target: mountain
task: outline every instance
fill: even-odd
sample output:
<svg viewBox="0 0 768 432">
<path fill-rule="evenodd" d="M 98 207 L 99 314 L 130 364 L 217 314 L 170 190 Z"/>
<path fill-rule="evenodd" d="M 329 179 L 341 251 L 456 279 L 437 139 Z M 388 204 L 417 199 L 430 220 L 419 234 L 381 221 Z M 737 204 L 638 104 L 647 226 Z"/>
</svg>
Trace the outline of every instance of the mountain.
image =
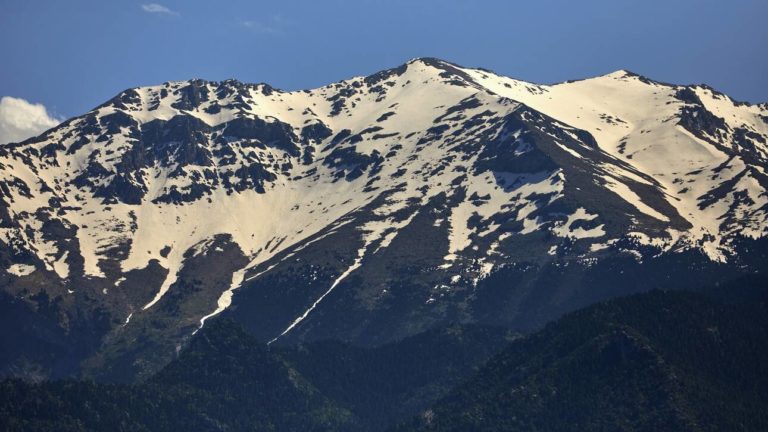
<svg viewBox="0 0 768 432">
<path fill-rule="evenodd" d="M 453 324 L 446 327 L 436 328 L 395 342 L 376 347 L 358 347 L 336 341 L 320 341 L 307 344 L 279 349 L 280 355 L 318 389 L 324 395 L 351 411 L 358 420 L 357 424 L 362 430 L 382 431 L 428 408 L 474 372 L 494 354 L 498 352 L 517 336 L 502 328 Z"/>
<path fill-rule="evenodd" d="M 323 396 L 296 371 L 237 327 L 220 325 L 196 337 L 179 357 L 145 383 L 120 385 L 104 384 L 82 381 L 56 381 L 34 384 L 17 381 L 7 381 L 0 384 L 2 401 L 2 429 L 24 431 L 138 430 L 142 431 L 184 429 L 205 431 L 230 430 L 353 430 L 354 421 L 350 413 Z"/>
<path fill-rule="evenodd" d="M 688 292 L 654 292 L 636 295 L 587 308 L 562 318 L 535 335 L 519 340 L 495 357 L 474 376 L 433 407 L 397 430 L 404 431 L 571 431 L 576 430 L 673 431 L 759 431 L 768 428 L 768 416 L 764 408 L 768 402 L 768 348 L 768 299 L 763 278 L 757 295 L 732 304 L 725 304 Z"/>
<path fill-rule="evenodd" d="M 654 291 L 601 303 L 568 315 L 529 336 L 510 338 L 507 330 L 471 325 L 450 325 L 375 348 L 357 347 L 335 341 L 319 341 L 294 347 L 264 346 L 231 320 L 216 318 L 195 335 L 175 360 L 142 383 L 114 384 L 67 380 L 32 383 L 14 379 L 0 382 L 0 429 L 9 431 L 220 430 L 341 431 L 428 430 L 463 431 L 679 430 L 686 431 L 733 430 L 764 431 L 768 422 L 764 407 L 768 399 L 768 300 L 764 277 L 704 291 L 708 294 L 679 291 Z"/>
<path fill-rule="evenodd" d="M 280 344 L 335 339 L 369 347 L 387 343 L 451 322 L 479 323 L 529 332 L 570 311 L 607 298 L 663 287 L 692 288 L 766 271 L 768 106 L 739 103 L 708 87 L 662 84 L 625 70 L 586 80 L 550 85 L 533 84 L 427 57 L 367 77 L 356 77 L 313 90 L 282 91 L 263 84 L 193 80 L 127 90 L 97 108 L 29 140 L 0 146 L 0 306 L 10 314 L 1 318 L 2 374 L 36 379 L 77 375 L 116 381 L 144 379 L 167 364 L 209 318 L 222 314 L 237 321 L 261 341 Z"/>
<path fill-rule="evenodd" d="M 331 341 L 313 343 L 306 346 L 272 349 L 257 341 L 233 321 L 216 319 L 196 335 L 175 360 L 145 382 L 138 384 L 111 384 L 80 381 L 49 381 L 35 384 L 16 380 L 0 382 L 0 429 L 7 431 L 55 431 L 103 430 L 148 431 L 188 429 L 198 431 L 242 430 L 351 431 L 380 431 L 429 407 L 509 342 L 504 329 L 454 325 L 437 329 L 377 348 L 362 348 Z"/>
</svg>

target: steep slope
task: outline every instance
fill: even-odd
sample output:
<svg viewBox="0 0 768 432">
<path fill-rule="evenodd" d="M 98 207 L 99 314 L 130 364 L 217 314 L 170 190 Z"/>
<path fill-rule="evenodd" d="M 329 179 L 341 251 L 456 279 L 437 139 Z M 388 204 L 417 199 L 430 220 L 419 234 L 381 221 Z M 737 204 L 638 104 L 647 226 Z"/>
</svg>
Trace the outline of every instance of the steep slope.
<svg viewBox="0 0 768 432">
<path fill-rule="evenodd" d="M 278 351 L 282 357 L 305 377 L 324 395 L 353 412 L 363 430 L 380 431 L 411 417 L 433 404 L 455 386 L 472 374 L 492 356 L 502 350 L 515 337 L 508 331 L 502 328 L 455 324 L 448 327 L 433 329 L 395 342 L 372 348 L 353 346 L 335 341 L 320 341 L 294 347 L 286 347 Z"/>
<path fill-rule="evenodd" d="M 196 337 L 179 357 L 146 383 L 129 385 L 98 384 L 82 381 L 57 381 L 34 384 L 17 381 L 0 382 L 0 427 L 7 431 L 115 431 L 161 431 L 186 429 L 198 431 L 247 430 L 272 430 L 345 431 L 358 430 L 351 413 L 324 397 L 294 369 L 236 326 L 218 325 Z"/>
<path fill-rule="evenodd" d="M 766 377 L 768 326 L 763 278 L 760 297 L 736 304 L 724 305 L 691 293 L 658 291 L 609 302 L 570 315 L 548 326 L 541 332 L 516 342 L 489 362 L 480 372 L 431 409 L 398 430 L 483 431 L 548 431 L 603 430 L 648 431 L 661 430 L 694 431 L 736 430 L 751 431 L 765 430 L 768 421 L 764 408 L 768 400 L 768 383 Z"/>
<path fill-rule="evenodd" d="M 6 293 L 57 323 L 78 350 L 38 367 L 53 376 L 77 372 L 81 365 L 96 376 L 139 375 L 159 368 L 209 318 L 224 312 L 267 341 L 337 338 L 375 345 L 410 335 L 447 321 L 474 321 L 532 329 L 570 310 L 607 297 L 669 285 L 694 286 L 766 269 L 766 107 L 738 104 L 708 88 L 665 85 L 623 72 L 579 82 L 547 86 L 532 85 L 434 59 L 417 59 L 399 67 L 312 90 L 285 92 L 260 83 L 186 81 L 128 90 L 94 110 L 26 142 L 0 146 L 0 285 Z M 23 352 L 3 366 L 4 371 L 31 369 Z"/>
<path fill-rule="evenodd" d="M 232 321 L 216 319 L 199 332 L 173 362 L 142 384 L 107 384 L 67 380 L 31 383 L 14 380 L 0 382 L 0 429 L 9 431 L 64 430 L 255 430 L 380 431 L 399 426 L 399 430 L 534 430 L 538 431 L 569 430 L 764 430 L 768 420 L 764 408 L 768 395 L 767 352 L 768 328 L 765 277 L 707 290 L 711 297 L 687 292 L 650 292 L 596 305 L 564 317 L 534 335 L 509 340 L 502 329 L 455 325 L 426 332 L 377 348 L 356 347 L 334 341 L 321 341 L 294 347 L 264 347 Z"/>
<path fill-rule="evenodd" d="M 247 334 L 235 322 L 217 320 L 197 334 L 176 360 L 143 384 L 99 384 L 77 381 L 61 381 L 32 384 L 15 380 L 0 382 L 0 428 L 5 431 L 70 430 L 216 430 L 247 431 L 258 430 L 376 431 L 409 418 L 430 405 L 508 343 L 503 329 L 455 326 L 435 330 L 379 348 L 367 349 L 330 341 L 281 350 L 270 350 Z M 411 361 L 392 361 L 406 357 Z"/>
<path fill-rule="evenodd" d="M 597 78 L 548 86 L 536 86 L 472 69 L 469 74 L 484 86 L 499 94 L 517 100 L 575 127 L 589 131 L 600 144 L 601 149 L 654 178 L 670 197 L 666 200 L 692 225 L 686 232 L 690 241 L 701 243 L 701 247 L 713 258 L 725 260 L 732 250 L 728 247 L 729 235 L 740 231 L 747 235 L 762 236 L 765 232 L 766 206 L 768 199 L 765 195 L 768 121 L 764 107 L 737 102 L 705 85 L 679 86 L 656 82 L 628 71 L 620 71 Z M 672 247 L 691 247 L 684 241 Z M 672 236 L 671 243 L 679 242 L 677 236 Z"/>
</svg>

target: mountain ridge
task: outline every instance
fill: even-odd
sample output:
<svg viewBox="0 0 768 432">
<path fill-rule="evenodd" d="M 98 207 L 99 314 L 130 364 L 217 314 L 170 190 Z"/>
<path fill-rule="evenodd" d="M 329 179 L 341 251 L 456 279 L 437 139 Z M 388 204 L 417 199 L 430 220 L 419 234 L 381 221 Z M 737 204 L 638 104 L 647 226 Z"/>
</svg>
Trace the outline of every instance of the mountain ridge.
<svg viewBox="0 0 768 432">
<path fill-rule="evenodd" d="M 265 341 L 316 339 L 335 335 L 345 340 L 375 344 L 404 337 L 444 321 L 489 322 L 531 328 L 590 301 L 650 288 L 671 275 L 659 273 L 676 261 L 695 285 L 707 277 L 728 278 L 766 270 L 757 257 L 766 251 L 768 113 L 758 105 L 740 105 L 724 95 L 702 87 L 665 85 L 625 72 L 555 85 L 533 84 L 426 57 L 365 77 L 355 77 L 310 90 L 284 92 L 265 84 L 192 80 L 126 90 L 93 110 L 25 142 L 0 147 L 0 268 L 0 288 L 38 313 L 48 309 L 67 333 L 71 322 L 88 326 L 106 316 L 108 331 L 98 324 L 102 344 L 85 362 L 87 370 L 111 369 L 127 360 L 137 372 L 163 364 L 208 318 L 224 313 L 241 321 Z M 638 274 L 638 282 L 615 284 L 624 271 Z M 140 340 L 150 341 L 144 347 L 132 348 Z"/>
</svg>

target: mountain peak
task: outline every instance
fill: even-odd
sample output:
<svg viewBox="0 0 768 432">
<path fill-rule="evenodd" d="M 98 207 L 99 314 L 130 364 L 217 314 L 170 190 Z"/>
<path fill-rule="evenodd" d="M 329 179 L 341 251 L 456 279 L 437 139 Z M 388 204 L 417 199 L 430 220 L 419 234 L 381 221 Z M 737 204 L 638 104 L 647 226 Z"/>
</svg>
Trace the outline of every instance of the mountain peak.
<svg viewBox="0 0 768 432">
<path fill-rule="evenodd" d="M 643 76 L 635 72 L 628 69 L 620 69 L 608 74 L 608 76 L 631 77 L 638 77 Z"/>
<path fill-rule="evenodd" d="M 410 59 L 405 63 L 407 64 L 420 63 L 426 64 L 441 63 L 448 63 L 448 62 L 438 58 L 434 57 L 427 56 L 424 56 L 420 57 L 415 57 Z"/>
<path fill-rule="evenodd" d="M 308 339 L 332 336 L 370 344 L 387 342 L 444 321 L 485 319 L 497 323 L 526 325 L 614 291 L 623 270 L 642 276 L 648 265 L 666 269 L 670 262 L 685 262 L 684 268 L 752 269 L 762 240 L 767 237 L 768 182 L 761 170 L 767 155 L 768 125 L 757 110 L 701 90 L 680 94 L 679 88 L 634 84 L 626 78 L 581 81 L 575 84 L 537 85 L 432 58 L 418 58 L 391 69 L 309 90 L 283 92 L 264 85 L 193 80 L 127 90 L 106 104 L 22 144 L 0 148 L 0 287 L 9 295 L 61 319 L 109 315 L 102 327 L 105 344 L 122 344 L 150 333 L 171 347 L 215 315 L 226 313 L 241 320 L 263 340 Z M 679 284 L 695 284 L 714 273 L 681 274 Z M 551 292 L 563 301 L 556 307 L 531 292 Z M 104 346 L 99 356 L 141 355 Z M 655 281 L 639 276 L 627 290 L 639 290 Z"/>
</svg>

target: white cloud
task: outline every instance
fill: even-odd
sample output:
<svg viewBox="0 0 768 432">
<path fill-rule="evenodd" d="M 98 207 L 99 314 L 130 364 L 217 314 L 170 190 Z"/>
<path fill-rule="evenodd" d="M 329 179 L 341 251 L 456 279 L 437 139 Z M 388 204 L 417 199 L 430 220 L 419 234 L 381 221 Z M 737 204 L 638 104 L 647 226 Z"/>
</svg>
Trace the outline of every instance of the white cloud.
<svg viewBox="0 0 768 432">
<path fill-rule="evenodd" d="M 285 26 L 287 22 L 283 19 L 281 15 L 271 15 L 267 21 L 256 21 L 252 20 L 240 21 L 241 26 L 257 33 L 274 34 L 282 34 Z"/>
<path fill-rule="evenodd" d="M 62 121 L 50 115 L 45 107 L 41 104 L 33 104 L 23 99 L 7 96 L 0 98 L 0 144 L 15 142 L 19 142 L 31 137 L 38 135 L 46 130 L 59 124 Z"/>
<path fill-rule="evenodd" d="M 241 24 L 244 27 L 259 33 L 277 33 L 277 29 L 269 25 L 260 22 L 254 21 L 242 21 Z"/>
<path fill-rule="evenodd" d="M 142 4 L 141 7 L 143 11 L 150 13 L 161 14 L 172 15 L 176 16 L 180 15 L 178 12 L 174 11 L 167 7 L 156 3 L 150 3 L 148 4 Z"/>
</svg>

